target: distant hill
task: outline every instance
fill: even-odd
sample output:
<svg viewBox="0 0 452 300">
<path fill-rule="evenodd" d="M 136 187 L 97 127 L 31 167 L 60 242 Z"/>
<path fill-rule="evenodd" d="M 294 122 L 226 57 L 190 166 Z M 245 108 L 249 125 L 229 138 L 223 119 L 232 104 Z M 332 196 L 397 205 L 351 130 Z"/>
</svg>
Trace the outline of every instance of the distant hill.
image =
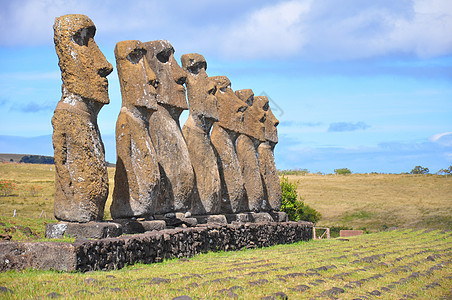
<svg viewBox="0 0 452 300">
<path fill-rule="evenodd" d="M 22 163 L 43 164 L 54 164 L 54 158 L 51 156 L 36 155 L 22 154 L 14 154 L 0 153 L 0 162 L 9 162 Z M 115 167 L 116 165 L 107 161 L 107 166 L 110 167 Z"/>
<path fill-rule="evenodd" d="M 24 163 L 45 164 L 54 164 L 54 158 L 51 156 L 36 155 L 24 154 L 7 154 L 1 153 L 0 156 L 0 162 L 9 162 Z"/>
<path fill-rule="evenodd" d="M 19 162 L 25 154 L 8 154 L 0 153 L 0 162 Z"/>
</svg>

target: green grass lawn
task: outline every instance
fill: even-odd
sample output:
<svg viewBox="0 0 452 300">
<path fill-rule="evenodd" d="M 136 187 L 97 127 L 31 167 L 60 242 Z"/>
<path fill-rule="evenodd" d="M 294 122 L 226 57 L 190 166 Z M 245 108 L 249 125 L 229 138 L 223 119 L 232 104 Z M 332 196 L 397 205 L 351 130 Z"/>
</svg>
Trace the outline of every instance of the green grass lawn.
<svg viewBox="0 0 452 300">
<path fill-rule="evenodd" d="M 171 299 L 178 296 L 187 295 L 194 299 L 226 299 L 232 297 L 243 299 L 259 299 L 280 292 L 285 294 L 291 299 L 328 298 L 330 294 L 342 299 L 350 299 L 366 297 L 373 299 L 396 299 L 412 297 L 416 299 L 450 299 L 452 295 L 452 236 L 451 232 L 403 230 L 370 234 L 344 239 L 319 240 L 259 249 L 204 254 L 188 259 L 172 260 L 150 265 L 133 265 L 120 270 L 104 272 L 70 273 L 47 271 L 10 271 L 0 274 L 0 285 L 12 292 L 0 292 L 0 297 L 11 299 L 27 299 L 59 295 L 67 299 L 148 299 Z"/>
</svg>

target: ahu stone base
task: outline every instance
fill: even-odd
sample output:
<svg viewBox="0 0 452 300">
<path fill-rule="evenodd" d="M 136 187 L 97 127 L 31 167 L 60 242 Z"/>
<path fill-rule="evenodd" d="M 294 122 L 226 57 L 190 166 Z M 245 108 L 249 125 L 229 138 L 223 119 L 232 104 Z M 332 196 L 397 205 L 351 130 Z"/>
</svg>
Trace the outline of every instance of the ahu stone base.
<svg viewBox="0 0 452 300">
<path fill-rule="evenodd" d="M 177 227 L 187 228 L 188 227 L 194 227 L 200 224 L 220 224 L 224 225 L 228 224 L 253 223 L 286 222 L 288 221 L 286 212 L 261 212 L 259 213 L 245 213 L 222 215 L 202 215 L 191 217 L 187 217 L 181 213 L 173 213 L 162 216 L 155 216 L 156 220 L 116 219 L 104 222 L 89 222 L 85 223 L 63 222 L 47 224 L 45 232 L 46 238 L 63 238 L 64 236 L 82 239 L 101 239 L 105 238 L 118 237 L 124 234 L 132 234 L 143 233 L 155 230 L 173 229 Z"/>
<path fill-rule="evenodd" d="M 119 269 L 127 265 L 138 263 L 151 263 L 160 262 L 166 259 L 188 257 L 211 251 L 229 251 L 270 246 L 278 244 L 288 244 L 312 239 L 312 222 L 297 222 L 247 223 L 237 223 L 224 225 L 216 224 L 200 224 L 195 227 L 170 229 L 149 231 L 143 234 L 125 235 L 119 237 L 94 240 L 78 240 L 74 243 L 54 242 L 0 242 L 0 271 L 29 268 L 38 269 L 49 269 L 67 271 L 82 271 Z"/>
</svg>

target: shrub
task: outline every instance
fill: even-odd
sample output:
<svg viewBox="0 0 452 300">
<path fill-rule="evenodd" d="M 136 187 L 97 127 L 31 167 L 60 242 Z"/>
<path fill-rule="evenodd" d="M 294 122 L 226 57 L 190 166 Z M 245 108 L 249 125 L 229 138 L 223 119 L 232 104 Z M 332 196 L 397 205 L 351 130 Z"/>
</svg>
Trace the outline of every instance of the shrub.
<svg viewBox="0 0 452 300">
<path fill-rule="evenodd" d="M 288 178 L 283 176 L 281 180 L 282 198 L 281 211 L 286 212 L 290 221 L 296 221 L 300 220 L 307 221 L 315 223 L 319 221 L 321 214 L 317 211 L 305 203 L 301 197 L 298 199 L 297 187 L 297 183 L 289 183 Z"/>
<path fill-rule="evenodd" d="M 410 173 L 413 174 L 427 174 L 429 173 L 429 169 L 427 168 L 425 168 L 421 166 L 415 166 L 411 171 Z"/>
<path fill-rule="evenodd" d="M 7 196 L 12 194 L 11 193 L 16 189 L 15 183 L 10 180 L 0 180 L 0 192 L 3 196 Z"/>
<path fill-rule="evenodd" d="M 348 168 L 341 168 L 339 169 L 335 169 L 334 172 L 335 174 L 340 175 L 348 175 L 352 173 Z"/>
<path fill-rule="evenodd" d="M 450 166 L 449 167 L 449 168 L 442 169 L 437 172 L 438 175 L 443 174 L 447 176 L 447 175 L 451 175 L 452 173 L 452 165 Z"/>
</svg>

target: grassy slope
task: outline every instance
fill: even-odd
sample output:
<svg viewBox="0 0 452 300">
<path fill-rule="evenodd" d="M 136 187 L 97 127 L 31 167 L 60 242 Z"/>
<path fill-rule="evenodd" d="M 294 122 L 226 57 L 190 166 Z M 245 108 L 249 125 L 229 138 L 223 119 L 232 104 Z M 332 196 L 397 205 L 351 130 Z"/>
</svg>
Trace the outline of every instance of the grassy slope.
<svg viewBox="0 0 452 300">
<path fill-rule="evenodd" d="M 136 298 L 168 299 L 182 295 L 188 295 L 194 299 L 228 298 L 234 294 L 241 299 L 259 299 L 277 292 L 283 292 L 291 299 L 327 298 L 327 294 L 333 287 L 342 289 L 337 296 L 342 299 L 362 298 L 365 296 L 376 299 L 398 299 L 412 296 L 417 299 L 438 299 L 442 296 L 451 297 L 452 267 L 452 234 L 436 231 L 430 232 L 405 230 L 364 235 L 343 240 L 336 239 L 305 242 L 291 245 L 283 245 L 267 248 L 225 253 L 211 253 L 200 255 L 189 260 L 173 260 L 151 265 L 136 265 L 120 270 L 106 272 L 66 273 L 47 271 L 10 271 L 0 275 L 0 285 L 10 289 L 14 294 L 0 294 L 0 298 L 19 299 L 44 298 L 51 293 L 56 293 L 67 298 L 77 299 L 87 297 L 95 299 L 113 298 L 118 299 Z M 381 294 L 373 297 L 368 293 Z"/>
<path fill-rule="evenodd" d="M 381 230 L 387 227 L 418 228 L 452 228 L 452 177 L 437 176 L 377 174 L 355 174 L 347 176 L 323 175 L 288 176 L 290 181 L 299 181 L 298 194 L 304 198 L 305 202 L 322 213 L 322 218 L 318 225 L 336 225 L 352 227 L 356 229 L 364 227 L 373 231 Z"/>
</svg>

